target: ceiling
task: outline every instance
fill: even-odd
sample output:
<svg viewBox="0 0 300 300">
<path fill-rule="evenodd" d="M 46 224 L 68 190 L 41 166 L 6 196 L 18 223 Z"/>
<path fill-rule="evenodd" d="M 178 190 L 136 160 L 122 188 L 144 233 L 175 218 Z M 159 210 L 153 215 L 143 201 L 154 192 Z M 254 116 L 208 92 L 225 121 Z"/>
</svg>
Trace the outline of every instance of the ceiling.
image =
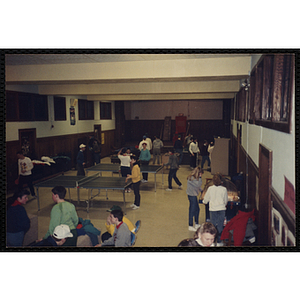
<svg viewBox="0 0 300 300">
<path fill-rule="evenodd" d="M 5 55 L 6 73 L 6 88 L 17 85 L 36 87 L 40 94 L 67 96 L 75 95 L 90 100 L 112 101 L 161 100 L 190 100 L 213 99 L 232 99 L 240 87 L 240 81 L 248 78 L 251 67 L 251 54 L 229 53 L 198 53 L 179 53 L 175 52 L 155 54 L 151 53 L 81 53 L 77 51 L 65 53 L 44 52 L 42 53 L 21 53 Z"/>
</svg>

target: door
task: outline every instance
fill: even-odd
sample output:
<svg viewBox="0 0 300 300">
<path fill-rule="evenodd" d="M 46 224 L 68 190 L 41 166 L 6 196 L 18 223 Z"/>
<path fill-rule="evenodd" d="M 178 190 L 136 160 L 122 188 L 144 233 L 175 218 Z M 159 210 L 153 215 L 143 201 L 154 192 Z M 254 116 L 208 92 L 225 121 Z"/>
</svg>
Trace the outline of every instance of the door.
<svg viewBox="0 0 300 300">
<path fill-rule="evenodd" d="M 258 244 L 262 246 L 271 246 L 271 197 L 270 190 L 272 183 L 272 151 L 261 144 L 259 146 L 259 197 L 258 202 L 259 200 L 258 207 L 259 208 L 258 215 Z"/>
<path fill-rule="evenodd" d="M 30 128 L 32 129 L 19 129 L 19 142 L 20 148 L 25 156 L 26 156 L 33 160 L 37 159 L 36 146 L 36 129 L 34 128 Z"/>
</svg>

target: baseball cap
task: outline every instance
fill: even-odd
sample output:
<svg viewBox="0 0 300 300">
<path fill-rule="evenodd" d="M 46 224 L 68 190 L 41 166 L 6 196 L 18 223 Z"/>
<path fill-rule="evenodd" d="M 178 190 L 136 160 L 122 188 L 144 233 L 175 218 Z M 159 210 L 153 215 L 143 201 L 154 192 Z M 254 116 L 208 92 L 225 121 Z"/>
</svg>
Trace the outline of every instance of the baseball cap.
<svg viewBox="0 0 300 300">
<path fill-rule="evenodd" d="M 122 210 L 120 206 L 114 205 L 109 209 L 108 208 L 107 212 L 110 212 L 114 210 Z"/>
<path fill-rule="evenodd" d="M 70 229 L 68 225 L 62 224 L 57 226 L 56 226 L 53 233 L 53 236 L 58 239 L 61 239 L 69 237 L 73 237 L 73 235 L 70 231 Z"/>
<path fill-rule="evenodd" d="M 81 148 L 85 148 L 87 146 L 83 144 L 82 144 L 78 147 Z"/>
</svg>

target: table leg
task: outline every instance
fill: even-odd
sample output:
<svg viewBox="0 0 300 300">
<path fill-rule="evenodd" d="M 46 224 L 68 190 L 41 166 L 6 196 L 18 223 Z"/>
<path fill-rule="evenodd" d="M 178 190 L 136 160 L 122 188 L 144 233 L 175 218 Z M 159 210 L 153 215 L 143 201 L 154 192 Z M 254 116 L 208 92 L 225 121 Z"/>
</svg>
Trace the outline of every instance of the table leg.
<svg viewBox="0 0 300 300">
<path fill-rule="evenodd" d="M 40 207 L 39 196 L 39 188 L 38 187 L 36 188 L 37 192 L 37 199 L 38 207 L 38 211 L 40 211 Z"/>
</svg>

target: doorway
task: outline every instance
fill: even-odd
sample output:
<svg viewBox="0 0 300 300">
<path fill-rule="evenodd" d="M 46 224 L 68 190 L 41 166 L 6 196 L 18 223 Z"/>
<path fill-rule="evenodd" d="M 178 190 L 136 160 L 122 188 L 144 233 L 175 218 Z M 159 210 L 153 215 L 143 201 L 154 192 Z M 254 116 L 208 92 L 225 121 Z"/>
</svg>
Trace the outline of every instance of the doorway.
<svg viewBox="0 0 300 300">
<path fill-rule="evenodd" d="M 270 246 L 271 244 L 271 197 L 270 190 L 272 183 L 272 151 L 261 144 L 259 146 L 259 179 L 258 186 L 259 184 L 258 207 L 259 211 L 258 212 L 258 241 L 259 245 L 264 246 Z"/>
<path fill-rule="evenodd" d="M 19 146 L 23 153 L 23 155 L 28 157 L 32 160 L 33 160 L 37 159 L 36 148 L 36 129 L 34 128 L 30 128 L 32 129 L 19 129 Z"/>
</svg>

